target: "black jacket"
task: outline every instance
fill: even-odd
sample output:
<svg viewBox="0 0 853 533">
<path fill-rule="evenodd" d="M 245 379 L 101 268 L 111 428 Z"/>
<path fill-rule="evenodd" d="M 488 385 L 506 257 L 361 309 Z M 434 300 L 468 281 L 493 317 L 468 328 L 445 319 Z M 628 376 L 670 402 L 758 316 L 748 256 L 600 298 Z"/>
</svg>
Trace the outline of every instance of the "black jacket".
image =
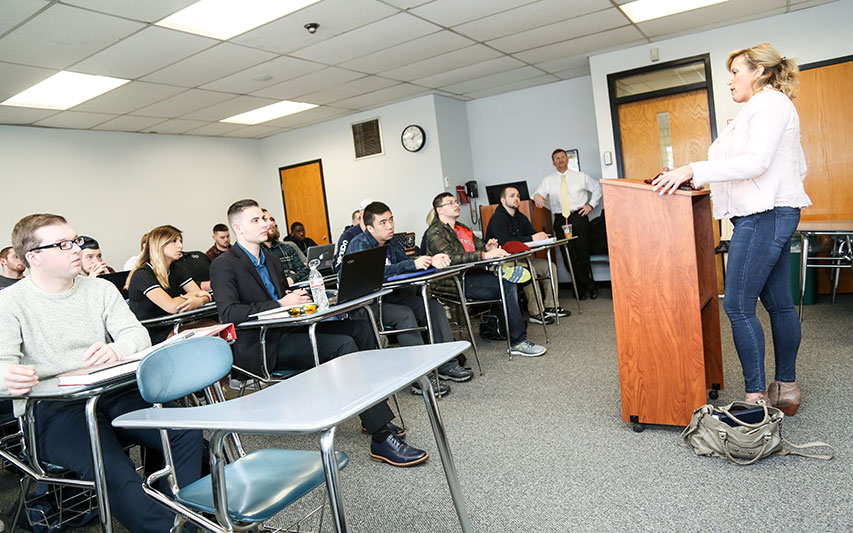
<svg viewBox="0 0 853 533">
<path fill-rule="evenodd" d="M 512 217 L 502 205 L 498 205 L 493 215 L 490 220 L 486 231 L 485 240 L 487 241 L 492 238 L 497 239 L 500 245 L 513 241 L 528 242 L 532 240 L 532 237 L 536 232 L 528 218 L 518 210 Z"/>
<path fill-rule="evenodd" d="M 275 308 L 280 307 L 278 302 L 272 299 L 263 284 L 251 260 L 242 248 L 235 245 L 212 261 L 210 269 L 210 277 L 219 316 L 221 322 L 237 324 L 251 320 L 250 315 Z M 236 365 L 251 372 L 260 374 L 262 369 L 259 330 L 240 330 L 233 348 Z M 261 246 L 270 277 L 278 295 L 283 296 L 289 287 L 280 261 L 266 247 Z M 266 334 L 267 354 L 267 367 L 270 371 L 274 368 L 280 337 L 286 328 L 271 328 Z"/>
</svg>

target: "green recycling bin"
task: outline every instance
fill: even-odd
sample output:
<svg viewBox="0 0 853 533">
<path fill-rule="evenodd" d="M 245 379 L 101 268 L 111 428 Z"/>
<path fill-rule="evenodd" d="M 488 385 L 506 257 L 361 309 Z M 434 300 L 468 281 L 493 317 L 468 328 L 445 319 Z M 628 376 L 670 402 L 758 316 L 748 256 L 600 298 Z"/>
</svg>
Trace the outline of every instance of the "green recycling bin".
<svg viewBox="0 0 853 533">
<path fill-rule="evenodd" d="M 802 259 L 802 241 L 800 235 L 796 234 L 792 237 L 790 258 L 791 266 L 791 282 L 794 304 L 799 306 L 800 300 L 800 286 Z M 818 289 L 816 270 L 810 267 L 807 271 L 805 284 L 804 305 L 815 305 Z"/>
</svg>

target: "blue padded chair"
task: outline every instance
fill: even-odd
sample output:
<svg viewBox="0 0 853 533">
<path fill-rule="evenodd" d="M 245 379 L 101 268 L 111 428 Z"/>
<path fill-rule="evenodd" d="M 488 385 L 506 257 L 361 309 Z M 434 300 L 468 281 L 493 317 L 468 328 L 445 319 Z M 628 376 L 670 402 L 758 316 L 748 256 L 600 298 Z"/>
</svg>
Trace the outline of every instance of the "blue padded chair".
<svg viewBox="0 0 853 533">
<path fill-rule="evenodd" d="M 225 464 L 224 440 L 227 434 L 213 431 L 210 443 L 212 473 L 183 488 L 177 487 L 174 474 L 174 462 L 165 429 L 160 429 L 166 463 L 164 468 L 150 475 L 143 483 L 143 489 L 151 497 L 176 513 L 176 529 L 180 529 L 185 520 L 212 531 L 228 531 L 253 529 L 314 489 L 324 483 L 324 472 L 320 453 L 316 451 L 269 449 L 256 450 L 247 454 L 239 447 L 239 456 L 229 464 Z M 233 360 L 230 347 L 223 339 L 211 337 L 198 337 L 167 345 L 151 353 L 142 360 L 137 371 L 137 380 L 141 396 L 156 408 L 206 387 L 213 387 L 216 391 L 214 398 L 222 398 L 218 381 L 231 370 Z M 172 494 L 166 494 L 154 488 L 157 480 L 167 477 Z M 338 467 L 343 469 L 349 460 L 343 452 L 336 452 Z M 215 514 L 217 524 L 200 513 Z"/>
</svg>

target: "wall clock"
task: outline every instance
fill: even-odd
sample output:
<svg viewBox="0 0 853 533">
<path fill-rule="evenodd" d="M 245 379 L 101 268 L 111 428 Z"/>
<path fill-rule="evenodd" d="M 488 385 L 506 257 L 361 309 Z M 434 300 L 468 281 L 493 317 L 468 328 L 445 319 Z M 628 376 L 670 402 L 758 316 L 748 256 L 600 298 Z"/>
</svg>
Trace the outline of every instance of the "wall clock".
<svg viewBox="0 0 853 533">
<path fill-rule="evenodd" d="M 410 125 L 403 129 L 401 137 L 401 143 L 405 149 L 411 152 L 416 152 L 422 149 L 425 143 L 425 133 L 424 129 L 417 125 Z"/>
</svg>

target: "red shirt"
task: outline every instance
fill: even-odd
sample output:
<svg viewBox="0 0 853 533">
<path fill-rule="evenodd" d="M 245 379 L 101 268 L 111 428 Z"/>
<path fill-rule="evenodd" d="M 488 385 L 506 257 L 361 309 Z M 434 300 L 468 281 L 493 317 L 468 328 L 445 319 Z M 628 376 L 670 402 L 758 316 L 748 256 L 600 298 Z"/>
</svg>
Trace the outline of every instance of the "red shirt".
<svg viewBox="0 0 853 533">
<path fill-rule="evenodd" d="M 476 251 L 473 239 L 473 234 L 472 230 L 466 228 L 455 224 L 454 229 L 458 239 L 466 252 L 472 252 Z"/>
</svg>

